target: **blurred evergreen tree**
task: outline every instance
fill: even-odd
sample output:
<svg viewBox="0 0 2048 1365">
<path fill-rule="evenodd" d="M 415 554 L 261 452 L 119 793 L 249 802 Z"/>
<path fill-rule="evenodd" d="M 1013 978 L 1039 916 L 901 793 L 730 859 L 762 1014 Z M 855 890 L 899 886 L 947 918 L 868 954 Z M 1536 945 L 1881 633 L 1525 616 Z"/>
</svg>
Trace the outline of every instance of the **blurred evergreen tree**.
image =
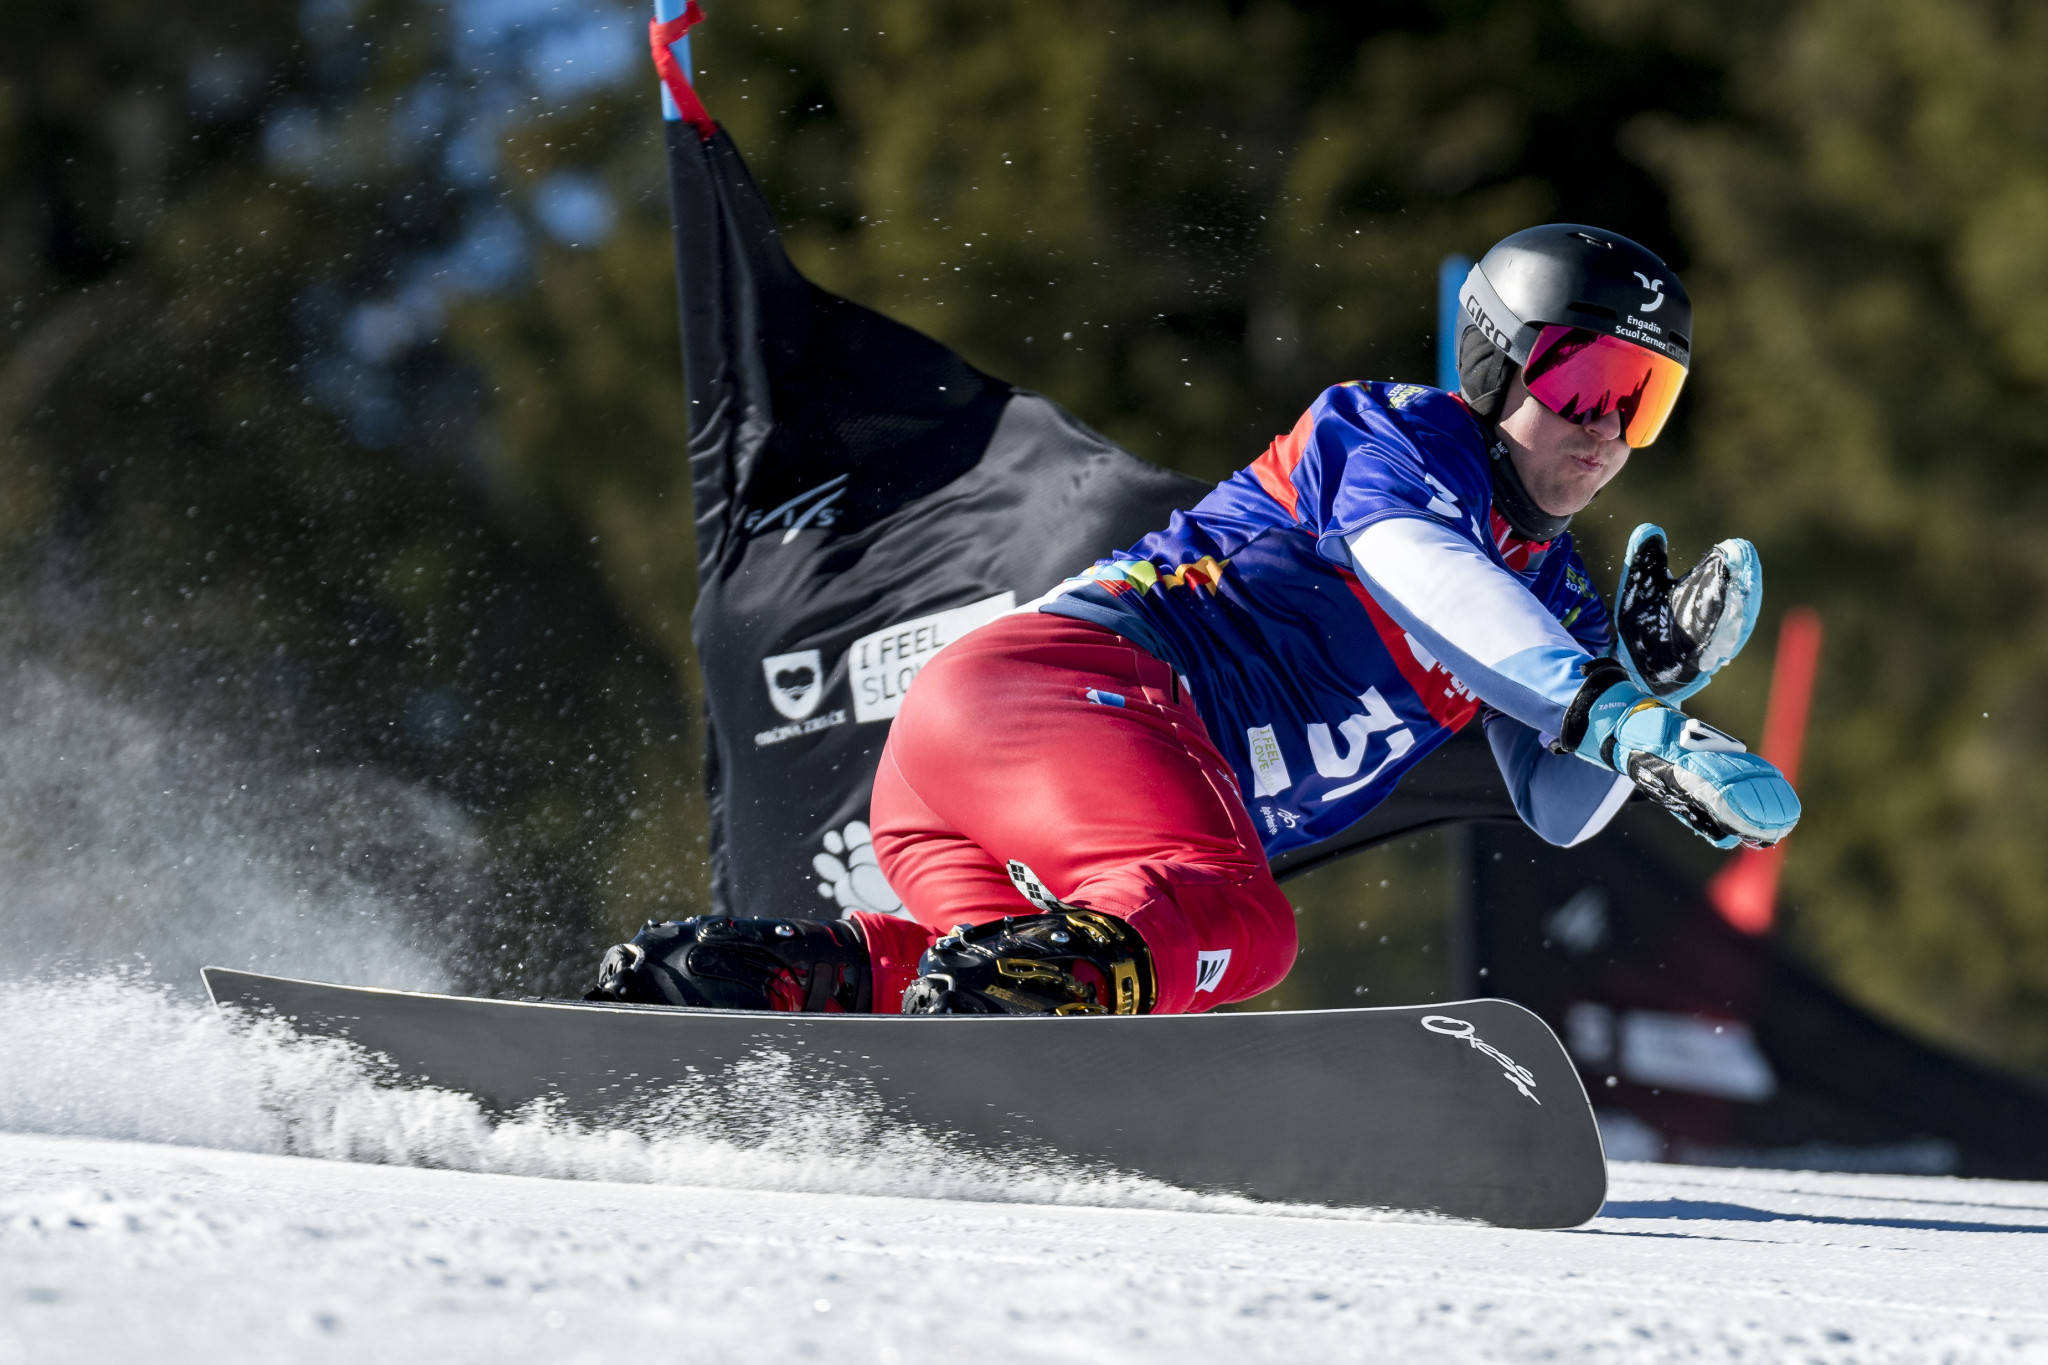
<svg viewBox="0 0 2048 1365">
<path fill-rule="evenodd" d="M 573 521 L 489 474 L 478 373 L 434 336 L 449 276 L 491 275 L 492 185 L 460 174 L 450 147 L 487 118 L 489 90 L 453 69 L 448 26 L 424 6 L 112 3 L 41 5 L 14 18 L 0 119 L 0 288 L 9 324 L 0 366 L 0 563 L 14 616 L 84 609 L 61 644 L 72 666 L 178 724 L 247 726 L 250 745 L 296 753 L 305 765 L 377 769 L 449 796 L 479 821 L 491 848 L 480 882 L 424 905 L 406 893 L 414 848 L 369 850 L 389 867 L 357 869 L 419 905 L 420 937 L 444 939 L 457 978 L 476 986 L 567 989 L 588 969 L 607 904 L 691 904 L 689 841 L 622 863 L 647 814 L 691 801 L 689 720 L 665 662 L 642 646 L 613 608 Z M 194 773 L 193 801 L 229 799 Z M 13 834 L 62 841 L 59 828 Z"/>
<path fill-rule="evenodd" d="M 2040 415 L 2048 398 L 2048 254 L 2048 97 L 2036 75 L 2048 62 L 2048 11 L 1980 0 L 1938 6 L 1906 0 L 1804 0 L 1717 28 L 1709 38 L 1728 74 L 1728 107 L 1709 121 L 1645 117 L 1624 134 L 1666 185 L 1694 264 L 1687 277 L 1700 317 L 1684 464 L 1666 466 L 1654 451 L 1618 502 L 1684 508 L 1693 546 L 1739 531 L 1764 547 L 1771 603 L 1818 605 L 1830 630 L 1804 777 L 1808 814 L 1787 855 L 1792 935 L 1858 997 L 1927 1033 L 1984 1055 L 2048 1070 L 2048 763 L 2039 693 L 2048 672 L 2048 489 Z M 1614 4 L 1642 26 L 1680 28 L 1663 6 Z M 1753 734 L 1761 696 L 1752 692 L 1729 715 Z"/>
</svg>

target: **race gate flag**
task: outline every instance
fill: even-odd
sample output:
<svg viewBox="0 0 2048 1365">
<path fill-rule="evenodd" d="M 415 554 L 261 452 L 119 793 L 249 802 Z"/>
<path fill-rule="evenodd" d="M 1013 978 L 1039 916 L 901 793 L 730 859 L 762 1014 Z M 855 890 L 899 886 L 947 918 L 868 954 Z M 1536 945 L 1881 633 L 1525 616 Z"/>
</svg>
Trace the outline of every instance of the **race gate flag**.
<svg viewBox="0 0 2048 1365">
<path fill-rule="evenodd" d="M 869 788 L 888 724 L 914 676 L 943 644 L 1156 528 L 1206 490 L 1200 483 L 1147 465 L 1082 425 L 1050 400 L 978 371 L 940 343 L 811 284 L 785 256 L 774 220 L 733 145 L 690 86 L 684 31 L 702 15 L 695 7 L 651 26 L 653 54 L 661 78 L 691 433 L 688 451 L 698 530 L 699 593 L 692 624 L 704 681 L 714 911 L 732 914 L 834 916 L 849 906 L 892 905 L 865 849 Z"/>
</svg>

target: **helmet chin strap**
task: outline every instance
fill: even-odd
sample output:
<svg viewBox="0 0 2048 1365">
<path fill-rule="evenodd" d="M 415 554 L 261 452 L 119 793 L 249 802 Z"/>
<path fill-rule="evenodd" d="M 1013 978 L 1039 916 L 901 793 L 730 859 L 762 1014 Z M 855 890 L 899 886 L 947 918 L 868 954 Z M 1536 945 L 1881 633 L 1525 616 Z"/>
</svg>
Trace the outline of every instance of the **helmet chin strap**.
<svg viewBox="0 0 2048 1365">
<path fill-rule="evenodd" d="M 1532 541 L 1547 542 L 1562 534 L 1569 526 L 1571 515 L 1558 516 L 1545 512 L 1528 491 L 1511 458 L 1505 439 L 1499 434 L 1497 426 L 1489 424 L 1489 462 L 1494 504 L 1516 535 Z"/>
</svg>

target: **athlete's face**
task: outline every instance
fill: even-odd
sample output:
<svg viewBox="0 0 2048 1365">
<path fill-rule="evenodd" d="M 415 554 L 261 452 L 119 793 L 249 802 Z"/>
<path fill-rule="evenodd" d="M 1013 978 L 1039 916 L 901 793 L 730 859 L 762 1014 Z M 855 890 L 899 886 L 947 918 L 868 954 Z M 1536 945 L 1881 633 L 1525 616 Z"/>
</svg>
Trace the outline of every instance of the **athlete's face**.
<svg viewBox="0 0 2048 1365">
<path fill-rule="evenodd" d="M 1509 385 L 1498 427 L 1520 479 L 1538 506 L 1552 516 L 1569 516 L 1583 509 L 1626 463 L 1631 450 L 1622 438 L 1621 415 L 1611 410 L 1581 424 L 1553 413 L 1529 393 L 1518 368 Z"/>
</svg>

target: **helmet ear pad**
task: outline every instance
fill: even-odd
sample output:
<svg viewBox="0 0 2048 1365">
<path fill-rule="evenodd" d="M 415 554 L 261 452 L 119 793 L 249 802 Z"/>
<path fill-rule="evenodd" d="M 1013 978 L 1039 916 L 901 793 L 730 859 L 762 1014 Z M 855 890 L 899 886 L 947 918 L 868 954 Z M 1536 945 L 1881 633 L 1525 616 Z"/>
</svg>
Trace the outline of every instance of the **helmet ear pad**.
<svg viewBox="0 0 2048 1365">
<path fill-rule="evenodd" d="M 1508 386 L 1519 368 L 1509 355 L 1488 340 L 1478 327 L 1467 325 L 1460 333 L 1458 349 L 1458 375 L 1461 394 L 1477 418 L 1495 428 L 1503 414 Z M 1549 542 L 1568 528 L 1571 518 L 1545 512 L 1528 491 L 1497 429 L 1488 434 L 1488 461 L 1495 505 L 1516 535 L 1535 542 Z"/>
<path fill-rule="evenodd" d="M 1457 353 L 1457 371 L 1461 395 L 1476 414 L 1487 422 L 1497 421 L 1501 415 L 1510 381 L 1517 368 L 1508 354 L 1494 345 L 1478 327 L 1467 324 L 1460 332 Z"/>
</svg>

